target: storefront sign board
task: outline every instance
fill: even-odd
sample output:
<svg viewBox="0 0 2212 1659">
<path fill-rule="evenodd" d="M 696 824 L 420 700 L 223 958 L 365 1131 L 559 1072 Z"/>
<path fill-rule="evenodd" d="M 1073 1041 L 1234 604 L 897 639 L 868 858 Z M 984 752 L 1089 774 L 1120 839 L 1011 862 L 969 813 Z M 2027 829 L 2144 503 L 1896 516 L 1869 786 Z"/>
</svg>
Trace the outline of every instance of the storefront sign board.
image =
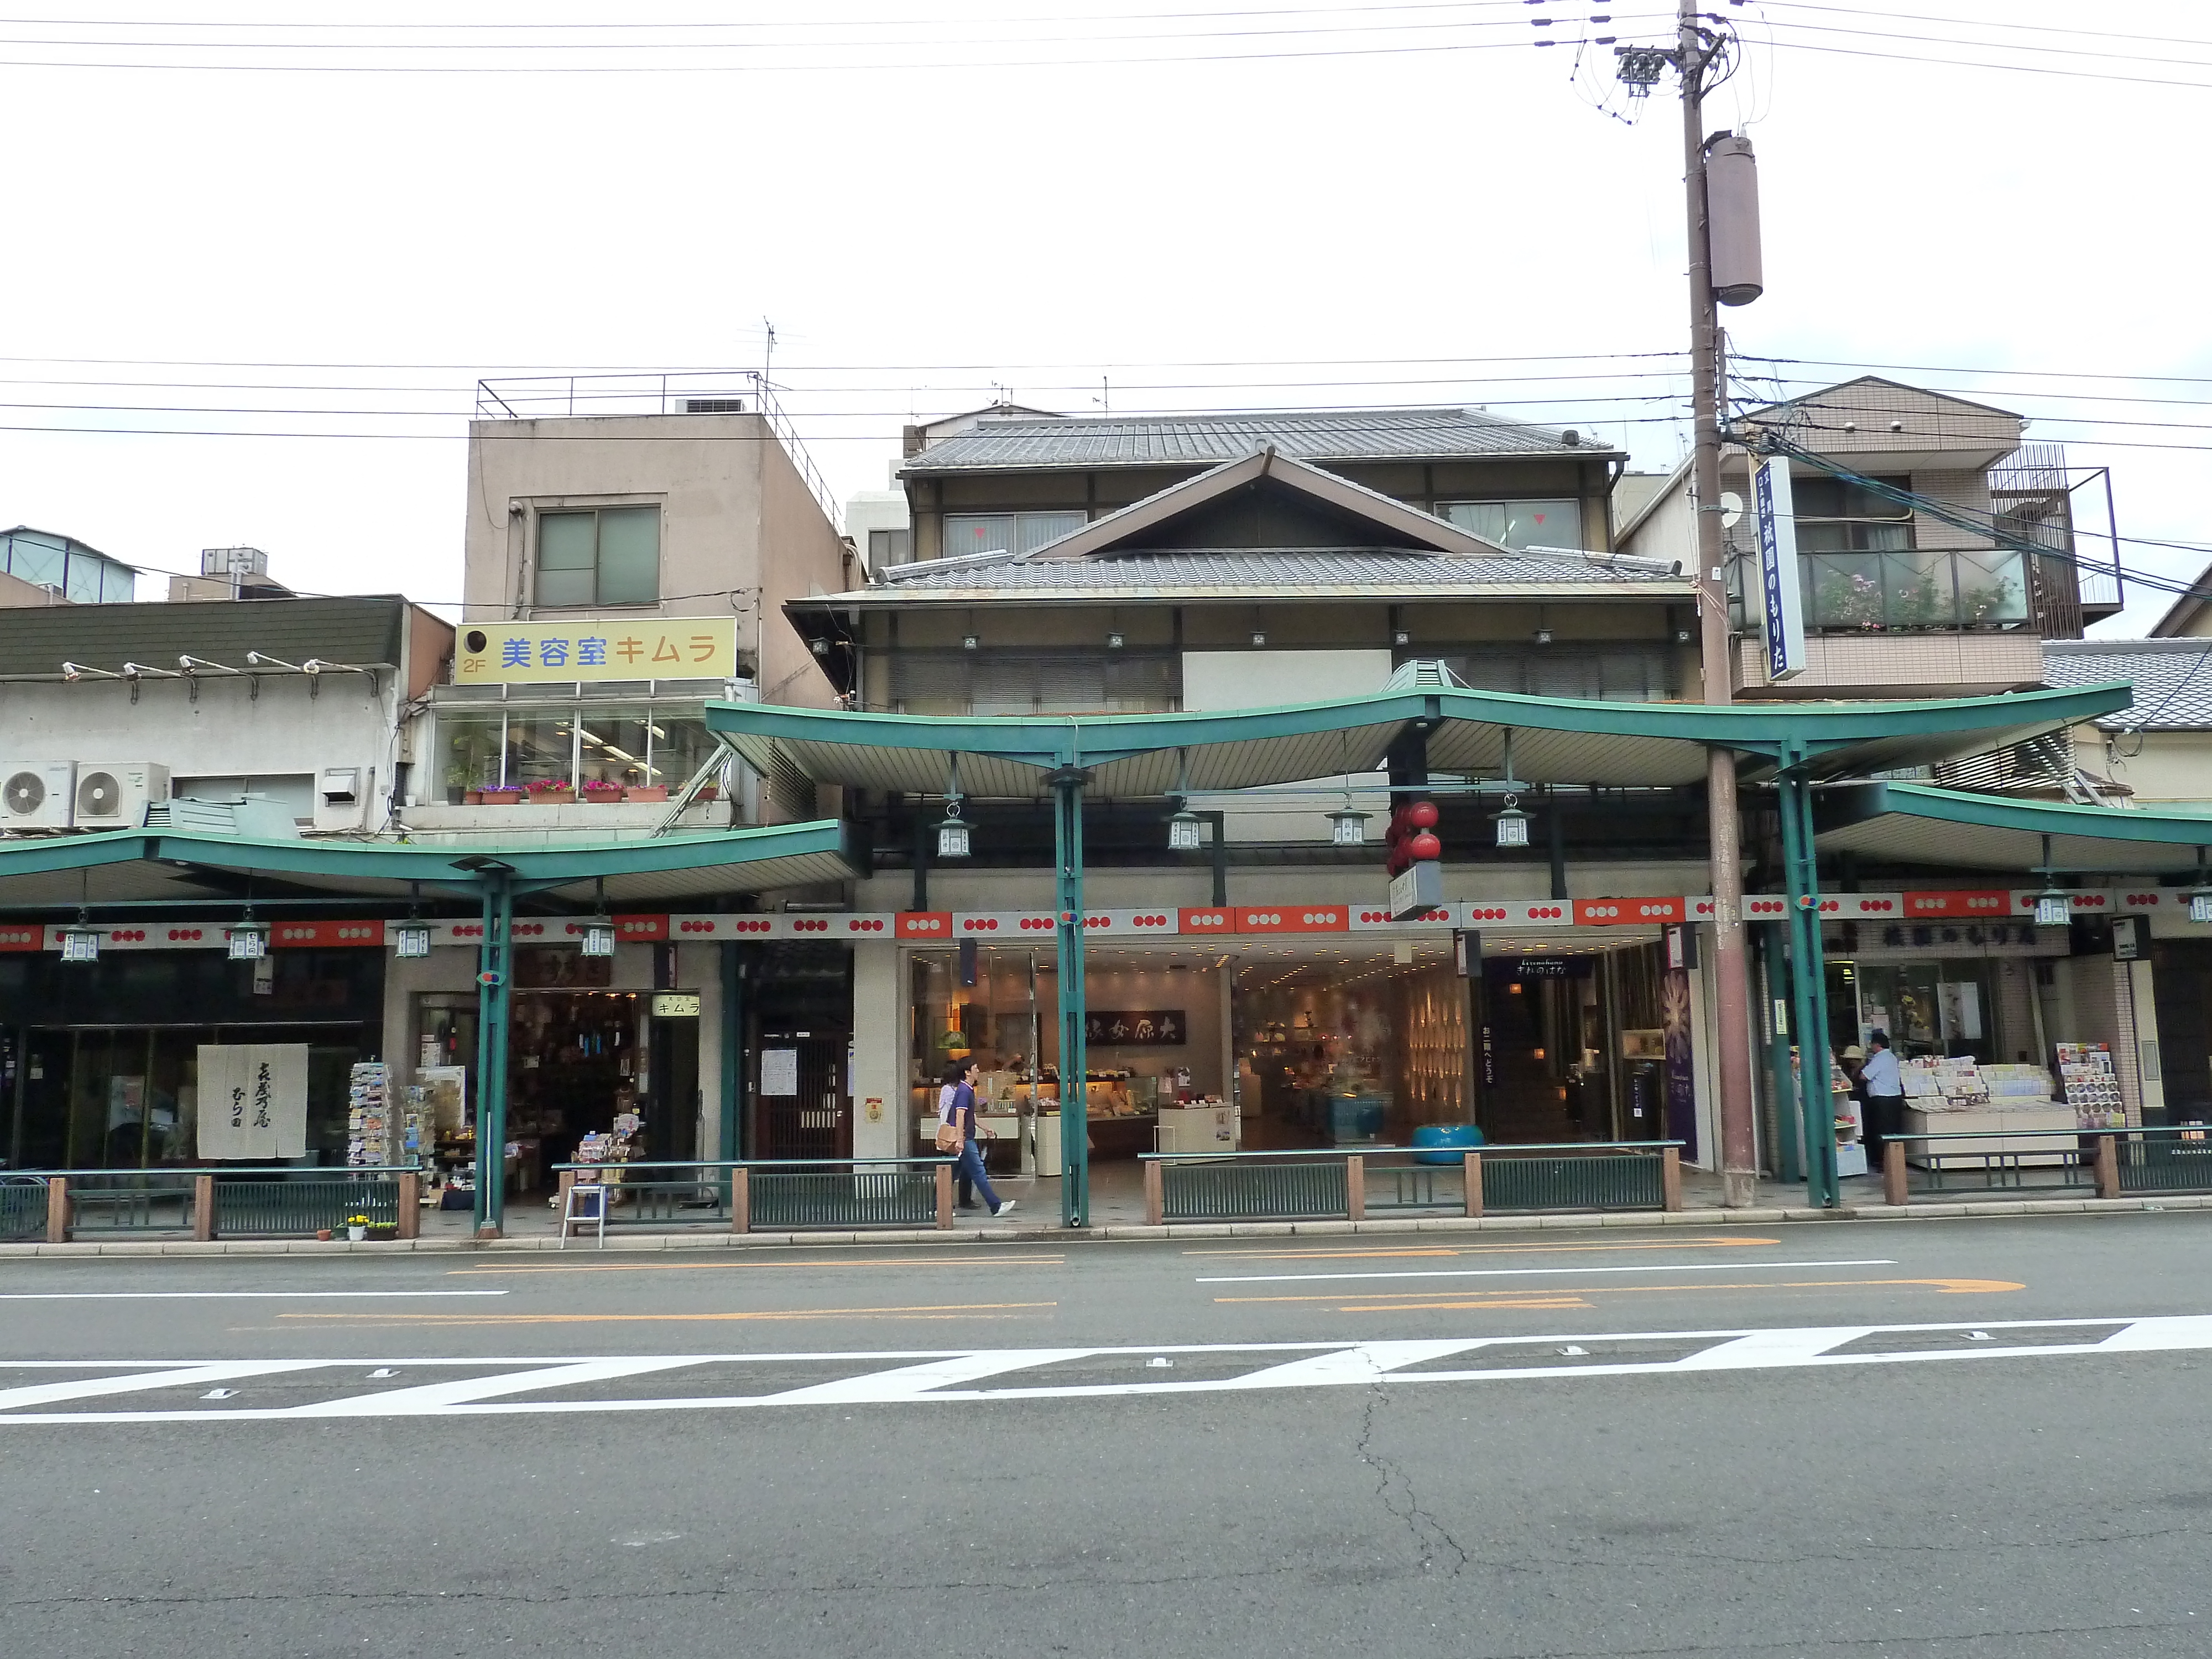
<svg viewBox="0 0 2212 1659">
<path fill-rule="evenodd" d="M 1183 1010 L 1086 1011 L 1085 1040 L 1088 1044 L 1109 1047 L 1186 1047 L 1189 1038 L 1189 1025 Z"/>
<path fill-rule="evenodd" d="M 529 684 L 696 678 L 732 680 L 738 676 L 736 618 L 725 617 L 580 619 L 550 622 L 465 623 L 457 636 L 453 676 L 457 684 Z"/>
<path fill-rule="evenodd" d="M 200 1045 L 198 1049 L 197 1152 L 202 1158 L 269 1163 L 304 1156 L 309 1048 L 307 1044 L 254 1044 L 251 1045 Z"/>
<path fill-rule="evenodd" d="M 1786 457 L 1763 457 L 1755 465 L 1753 483 L 1764 617 L 1763 624 L 1769 681 L 1780 682 L 1801 673 L 1806 666 L 1806 647 L 1790 477 Z"/>
</svg>

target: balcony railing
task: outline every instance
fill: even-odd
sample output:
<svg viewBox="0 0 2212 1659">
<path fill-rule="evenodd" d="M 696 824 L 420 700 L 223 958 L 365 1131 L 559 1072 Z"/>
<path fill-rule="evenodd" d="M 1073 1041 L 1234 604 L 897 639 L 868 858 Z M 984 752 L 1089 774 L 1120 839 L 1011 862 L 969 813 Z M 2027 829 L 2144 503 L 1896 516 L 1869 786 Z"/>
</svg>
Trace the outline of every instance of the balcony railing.
<svg viewBox="0 0 2212 1659">
<path fill-rule="evenodd" d="M 1996 549 L 1951 550 L 1916 549 L 1880 552 L 1832 552 L 1801 556 L 1800 576 L 1806 627 L 1825 632 L 2022 627 L 2031 620 L 2026 556 L 2014 550 Z"/>
</svg>

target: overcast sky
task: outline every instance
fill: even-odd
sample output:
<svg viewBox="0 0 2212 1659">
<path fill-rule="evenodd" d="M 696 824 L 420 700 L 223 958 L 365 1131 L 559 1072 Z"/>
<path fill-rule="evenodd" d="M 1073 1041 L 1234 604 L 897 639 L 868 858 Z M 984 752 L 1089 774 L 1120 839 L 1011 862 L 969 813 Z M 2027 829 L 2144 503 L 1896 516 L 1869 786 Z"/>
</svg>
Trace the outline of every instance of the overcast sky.
<svg viewBox="0 0 2212 1659">
<path fill-rule="evenodd" d="M 1006 0 L 807 0 L 407 7 L 441 27 L 395 28 L 379 6 L 42 3 L 44 23 L 0 29 L 0 119 L 10 246 L 0 270 L 0 519 L 68 532 L 151 571 L 192 568 L 204 545 L 258 544 L 295 587 L 459 598 L 466 419 L 477 376 L 757 366 L 772 318 L 776 380 L 836 495 L 884 484 L 902 422 L 1007 396 L 1061 410 L 1463 402 L 1597 430 L 1662 470 L 1680 455 L 1685 311 L 1679 110 L 1669 79 L 1640 107 L 1613 92 L 1610 37 L 1658 43 L 1668 28 L 1652 0 L 1607 8 L 1540 0 L 1350 7 L 1282 0 L 1069 0 L 1064 13 Z M 2058 0 L 1901 0 L 1726 6 L 1744 36 L 1743 70 L 1708 106 L 1708 126 L 1749 131 L 1761 161 L 1768 294 L 1727 319 L 1739 357 L 1792 392 L 1871 366 L 2024 412 L 2080 466 L 2109 465 L 2124 537 L 2212 543 L 2212 319 L 2205 299 L 2204 132 L 2212 112 L 2212 18 L 2202 0 L 2133 0 L 2095 10 L 2107 33 L 2057 33 L 2091 14 Z M 2168 576 L 2194 574 L 2204 552 L 2135 544 L 2125 562 Z M 2114 632 L 2142 632 L 2171 597 L 2139 585 Z"/>
</svg>

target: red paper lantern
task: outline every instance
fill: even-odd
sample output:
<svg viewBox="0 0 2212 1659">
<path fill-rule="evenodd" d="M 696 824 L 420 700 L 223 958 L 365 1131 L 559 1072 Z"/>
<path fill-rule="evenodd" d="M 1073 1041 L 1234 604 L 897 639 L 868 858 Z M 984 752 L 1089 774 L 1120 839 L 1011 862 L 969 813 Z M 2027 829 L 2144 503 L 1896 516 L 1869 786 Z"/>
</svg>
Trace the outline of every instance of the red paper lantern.
<svg viewBox="0 0 2212 1659">
<path fill-rule="evenodd" d="M 1407 844 L 1406 850 L 1413 861 L 1426 861 L 1437 860 L 1441 857 L 1442 848 L 1439 837 L 1425 827 L 1410 838 Z"/>
</svg>

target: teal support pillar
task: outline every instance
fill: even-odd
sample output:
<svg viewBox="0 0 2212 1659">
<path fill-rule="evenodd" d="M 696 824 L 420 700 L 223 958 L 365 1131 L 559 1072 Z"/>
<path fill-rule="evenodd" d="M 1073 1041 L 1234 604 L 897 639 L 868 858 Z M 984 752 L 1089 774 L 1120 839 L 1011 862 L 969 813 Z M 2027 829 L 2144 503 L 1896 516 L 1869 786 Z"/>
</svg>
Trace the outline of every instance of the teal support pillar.
<svg viewBox="0 0 2212 1659">
<path fill-rule="evenodd" d="M 1820 898 L 1808 787 L 1792 762 L 1802 760 L 1802 752 L 1785 753 L 1785 765 L 1776 779 L 1784 854 L 1791 988 L 1790 1009 L 1798 1056 L 1796 1091 L 1802 1127 L 1808 1203 L 1816 1207 L 1834 1207 L 1841 1201 L 1835 1154 L 1832 1102 L 1828 1085 L 1828 1053 Z"/>
<path fill-rule="evenodd" d="M 1091 775 L 1071 761 L 1047 777 L 1054 793 L 1060 1038 L 1060 1126 L 1063 1160 L 1062 1221 L 1069 1228 L 1087 1227 L 1089 1218 L 1088 1146 L 1086 1098 L 1086 1018 L 1083 861 L 1083 790 Z"/>
<path fill-rule="evenodd" d="M 485 908 L 487 921 L 479 980 L 479 1052 L 481 1059 L 477 1139 L 477 1220 L 478 1230 L 498 1236 L 503 1229 L 505 1206 L 504 1149 L 507 1139 L 507 1079 L 510 1048 L 509 1017 L 511 1006 L 513 891 L 507 871 L 490 872 Z"/>
<path fill-rule="evenodd" d="M 740 1160 L 745 1154 L 740 1145 L 743 1103 L 744 1004 L 750 953 L 739 941 L 723 941 L 719 948 L 720 961 L 720 1050 L 718 1158 L 724 1160 Z M 722 1205 L 726 1211 L 731 1197 L 731 1176 L 727 1170 L 720 1174 Z"/>
<path fill-rule="evenodd" d="M 488 884 L 482 892 L 477 982 L 478 999 L 476 1054 L 473 1073 L 475 1114 L 473 1125 L 479 1152 L 483 1147 L 489 1103 L 494 1023 L 491 1010 L 492 998 L 493 945 L 495 909 L 493 891 Z M 476 1183 L 473 1208 L 475 1230 L 480 1231 L 487 1223 L 487 1183 L 480 1177 Z"/>
<path fill-rule="evenodd" d="M 1776 1137 L 1781 1179 L 1792 1184 L 1804 1176 L 1800 1103 L 1790 1066 L 1790 1031 L 1793 1023 L 1787 1013 L 1789 929 L 1785 923 L 1761 923 L 1759 944 L 1768 1041 L 1769 1085 L 1775 1105 Z"/>
</svg>

